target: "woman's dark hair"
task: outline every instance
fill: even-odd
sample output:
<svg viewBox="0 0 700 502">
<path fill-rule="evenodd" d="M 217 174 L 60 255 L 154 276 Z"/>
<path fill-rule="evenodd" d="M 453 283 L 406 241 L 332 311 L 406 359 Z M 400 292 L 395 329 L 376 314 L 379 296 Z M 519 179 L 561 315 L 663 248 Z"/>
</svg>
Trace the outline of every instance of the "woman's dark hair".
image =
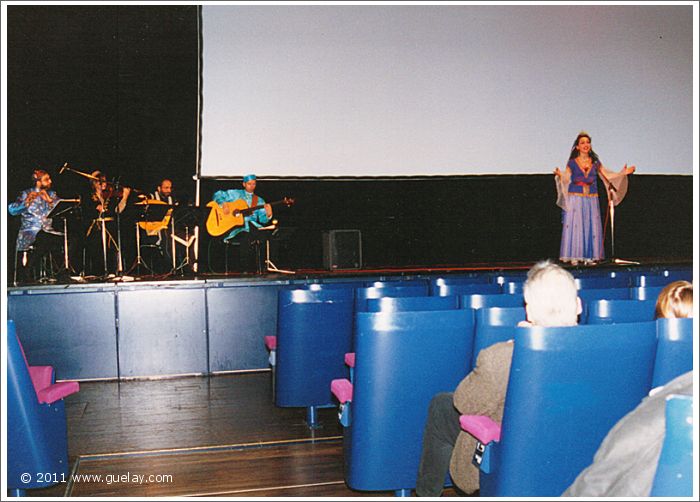
<svg viewBox="0 0 700 502">
<path fill-rule="evenodd" d="M 588 138 L 590 142 L 592 137 L 587 133 L 582 131 L 576 138 L 572 146 L 570 155 L 569 160 L 573 159 L 579 156 L 579 151 L 576 147 L 578 146 L 579 140 L 583 137 Z M 599 158 L 597 154 L 596 154 L 591 147 L 589 154 L 591 158 L 593 163 L 599 162 Z"/>
</svg>

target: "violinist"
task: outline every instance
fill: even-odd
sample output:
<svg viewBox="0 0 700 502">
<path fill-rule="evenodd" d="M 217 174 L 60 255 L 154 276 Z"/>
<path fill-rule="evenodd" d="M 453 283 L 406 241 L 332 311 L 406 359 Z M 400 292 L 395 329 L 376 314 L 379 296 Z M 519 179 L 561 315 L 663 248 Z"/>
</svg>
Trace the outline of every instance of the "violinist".
<svg viewBox="0 0 700 502">
<path fill-rule="evenodd" d="M 16 284 L 31 282 L 35 265 L 50 252 L 61 248 L 63 241 L 62 234 L 52 228 L 52 222 L 48 215 L 60 200 L 55 191 L 52 190 L 52 181 L 48 172 L 41 169 L 35 169 L 32 174 L 33 186 L 21 192 L 15 201 L 8 206 L 9 214 L 21 217 L 21 223 L 16 242 Z"/>
<path fill-rule="evenodd" d="M 127 243 L 122 242 L 122 238 L 128 238 L 128 232 L 122 233 L 119 227 L 128 228 L 120 217 L 127 205 L 132 189 L 128 187 L 119 187 L 108 181 L 106 177 L 102 172 L 97 170 L 92 172 L 89 177 L 89 184 L 90 190 L 83 205 L 83 218 L 86 225 L 84 249 L 84 270 L 87 275 L 97 275 L 122 272 L 124 263 L 123 251 L 127 249 Z"/>
</svg>

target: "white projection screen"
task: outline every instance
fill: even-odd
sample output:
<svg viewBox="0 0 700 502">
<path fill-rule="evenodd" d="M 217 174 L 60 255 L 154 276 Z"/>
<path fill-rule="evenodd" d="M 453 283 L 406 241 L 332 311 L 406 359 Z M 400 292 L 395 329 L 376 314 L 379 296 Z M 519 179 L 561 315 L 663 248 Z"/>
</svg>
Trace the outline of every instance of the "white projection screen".
<svg viewBox="0 0 700 502">
<path fill-rule="evenodd" d="M 693 6 L 686 5 L 202 5 L 201 26 L 202 53 L 200 177 L 235 177 L 249 172 L 266 177 L 370 177 L 546 173 L 565 163 L 576 135 L 583 129 L 592 136 L 594 149 L 608 168 L 618 170 L 626 163 L 636 165 L 639 174 L 692 174 L 694 140 L 693 129 Z"/>
</svg>

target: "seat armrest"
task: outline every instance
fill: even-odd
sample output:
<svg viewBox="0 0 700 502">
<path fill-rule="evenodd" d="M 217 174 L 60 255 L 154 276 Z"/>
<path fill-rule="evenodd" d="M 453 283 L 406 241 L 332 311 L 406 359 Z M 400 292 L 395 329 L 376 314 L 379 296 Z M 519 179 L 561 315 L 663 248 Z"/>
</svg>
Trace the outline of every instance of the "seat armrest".
<svg viewBox="0 0 700 502">
<path fill-rule="evenodd" d="M 349 380 L 345 379 L 334 379 L 331 383 L 331 390 L 332 394 L 336 397 L 341 404 L 352 401 L 353 395 L 353 384 Z"/>
<path fill-rule="evenodd" d="M 31 380 L 37 394 L 42 390 L 48 387 L 54 383 L 54 370 L 52 366 L 29 366 L 28 368 Z"/>
<path fill-rule="evenodd" d="M 344 359 L 345 363 L 348 367 L 353 368 L 355 367 L 355 352 L 345 353 Z"/>
<path fill-rule="evenodd" d="M 469 433 L 479 441 L 485 445 L 493 441 L 500 441 L 501 429 L 501 425 L 496 422 L 487 416 L 481 415 L 462 415 L 460 418 L 460 425 L 463 430 Z"/>
<path fill-rule="evenodd" d="M 265 336 L 264 338 L 265 346 L 266 346 L 268 350 L 273 351 L 271 350 L 276 350 L 277 342 L 277 337 L 275 336 Z"/>
<path fill-rule="evenodd" d="M 36 393 L 40 403 L 51 404 L 70 395 L 79 391 L 79 383 L 71 381 L 69 382 L 62 382 L 54 384 Z"/>
</svg>

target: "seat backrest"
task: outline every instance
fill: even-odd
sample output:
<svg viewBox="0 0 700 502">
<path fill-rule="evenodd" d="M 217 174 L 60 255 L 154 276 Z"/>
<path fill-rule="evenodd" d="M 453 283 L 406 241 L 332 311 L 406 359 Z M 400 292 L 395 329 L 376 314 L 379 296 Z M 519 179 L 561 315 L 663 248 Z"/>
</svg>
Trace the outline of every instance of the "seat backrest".
<svg viewBox="0 0 700 502">
<path fill-rule="evenodd" d="M 511 339 L 513 335 L 513 331 L 503 327 L 514 327 L 521 321 L 526 320 L 526 313 L 524 307 L 490 307 L 490 308 L 475 309 L 475 318 L 474 341 L 471 365 L 470 369 L 475 366 L 479 352 L 485 348 L 499 342 Z"/>
<path fill-rule="evenodd" d="M 501 294 L 501 285 L 482 282 L 477 283 L 448 283 L 431 285 L 431 289 L 430 294 L 437 296 L 457 296 L 467 294 Z"/>
<path fill-rule="evenodd" d="M 623 416 L 639 404 L 650 390 L 656 341 L 656 326 L 654 322 L 616 325 L 583 325 L 561 328 L 513 328 L 517 331 L 506 397 L 500 442 L 492 453 L 492 464 L 496 467 L 491 474 L 481 473 L 481 496 L 511 496 L 532 497 L 559 496 L 585 467 L 590 464 L 599 445 L 612 426 Z"/>
<path fill-rule="evenodd" d="M 392 311 L 416 311 L 447 310 L 459 308 L 459 298 L 456 296 L 410 296 L 408 297 L 391 297 L 373 298 L 360 302 L 356 305 L 356 312 L 362 311 L 369 312 Z"/>
<path fill-rule="evenodd" d="M 630 300 L 652 300 L 656 301 L 659 295 L 663 289 L 663 286 L 658 286 L 636 287 L 630 287 Z"/>
<path fill-rule="evenodd" d="M 524 300 L 522 294 L 466 294 L 460 296 L 460 300 L 462 308 L 469 308 L 476 309 L 494 307 L 524 307 Z"/>
<path fill-rule="evenodd" d="M 355 289 L 355 298 L 358 303 L 371 298 L 379 298 L 388 296 L 393 297 L 420 296 L 427 296 L 429 291 L 427 283 L 422 285 L 397 286 L 369 287 L 359 288 Z"/>
<path fill-rule="evenodd" d="M 355 349 L 356 353 L 351 426 L 345 430 L 346 481 L 353 490 L 395 490 L 414 487 L 421 451 L 422 437 L 430 401 L 437 392 L 453 391 L 466 374 L 471 348 L 471 337 L 467 335 L 470 311 L 459 309 L 441 311 L 356 313 L 355 322 Z"/>
<path fill-rule="evenodd" d="M 364 283 L 364 287 L 373 287 L 377 288 L 390 287 L 397 287 L 420 286 L 428 287 L 429 281 L 428 279 L 418 278 L 410 279 L 394 278 L 396 279 L 386 280 L 367 281 Z"/>
<path fill-rule="evenodd" d="M 693 272 L 691 268 L 687 270 L 673 270 L 663 271 L 657 274 L 646 274 L 640 275 L 635 278 L 635 286 L 644 287 L 652 287 L 659 286 L 663 287 L 672 282 L 680 280 L 685 280 L 691 282 L 693 281 Z"/>
<path fill-rule="evenodd" d="M 278 294 L 278 315 L 275 383 L 275 403 L 282 407 L 305 407 L 333 404 L 329 383 L 334 379 L 347 377 L 347 368 L 344 363 L 344 354 L 351 351 L 354 302 L 354 288 L 335 288 L 315 291 L 306 289 L 280 290 Z"/>
<path fill-rule="evenodd" d="M 633 300 L 613 300 L 601 299 L 588 302 L 587 317 L 586 324 L 604 324 L 638 322 L 653 321 L 656 302 L 652 300 L 641 301 Z"/>
<path fill-rule="evenodd" d="M 665 414 L 665 435 L 650 495 L 654 497 L 692 497 L 693 491 L 693 396 L 677 395 L 672 395 L 667 398 Z"/>
<path fill-rule="evenodd" d="M 575 279 L 576 285 L 579 290 L 584 289 L 599 289 L 622 288 L 628 288 L 630 285 L 630 281 L 629 277 L 623 276 L 612 277 L 608 275 L 609 276 L 587 277 L 580 277 Z"/>
<path fill-rule="evenodd" d="M 657 337 L 658 343 L 656 352 L 652 386 L 655 387 L 663 385 L 680 375 L 693 369 L 693 318 L 662 318 L 656 320 L 657 326 Z"/>
</svg>

